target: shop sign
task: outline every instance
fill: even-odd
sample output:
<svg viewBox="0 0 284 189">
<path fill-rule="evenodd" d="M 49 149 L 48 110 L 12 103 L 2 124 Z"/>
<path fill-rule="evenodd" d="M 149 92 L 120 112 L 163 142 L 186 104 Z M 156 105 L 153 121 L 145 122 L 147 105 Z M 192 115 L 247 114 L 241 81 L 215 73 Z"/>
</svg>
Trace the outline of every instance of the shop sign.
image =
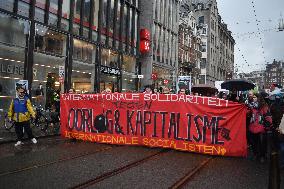
<svg viewBox="0 0 284 189">
<path fill-rule="evenodd" d="M 16 81 L 15 84 L 15 91 L 17 91 L 17 87 L 18 87 L 22 88 L 26 90 L 27 94 L 29 94 L 29 90 L 28 89 L 29 87 L 28 80 L 18 80 L 20 81 Z M 16 92 L 16 97 L 18 95 Z"/>
<path fill-rule="evenodd" d="M 144 78 L 144 75 L 138 75 L 138 77 L 139 79 Z"/>
<path fill-rule="evenodd" d="M 0 71 L 1 73 L 5 73 L 19 75 L 24 75 L 24 67 L 22 66 L 14 65 L 0 64 Z"/>
<path fill-rule="evenodd" d="M 143 54 L 148 53 L 150 49 L 150 42 L 145 40 L 141 40 L 140 43 L 140 52 Z"/>
<path fill-rule="evenodd" d="M 121 73 L 119 69 L 111 68 L 112 67 L 101 66 L 100 71 L 103 73 L 116 75 L 120 75 Z"/>
<path fill-rule="evenodd" d="M 150 34 L 149 30 L 145 29 L 141 29 L 140 32 L 140 39 L 150 41 Z"/>
<path fill-rule="evenodd" d="M 140 52 L 143 54 L 148 53 L 150 50 L 150 34 L 149 30 L 145 29 L 141 29 L 140 32 Z"/>
<path fill-rule="evenodd" d="M 62 83 L 64 82 L 65 71 L 65 67 L 63 66 L 59 66 L 59 82 Z"/>
</svg>

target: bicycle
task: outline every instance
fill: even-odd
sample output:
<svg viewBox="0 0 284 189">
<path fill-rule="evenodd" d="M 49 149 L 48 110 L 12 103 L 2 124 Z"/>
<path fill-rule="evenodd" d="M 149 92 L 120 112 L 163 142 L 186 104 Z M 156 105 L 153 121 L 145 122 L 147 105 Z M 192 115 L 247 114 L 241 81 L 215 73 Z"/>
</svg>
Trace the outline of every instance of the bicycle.
<svg viewBox="0 0 284 189">
<path fill-rule="evenodd" d="M 48 126 L 49 122 L 49 121 L 46 115 L 46 111 L 41 107 L 43 106 L 34 106 L 35 111 L 36 113 L 36 117 L 31 119 L 31 125 L 33 125 L 39 128 L 40 126 L 41 128 L 41 130 L 45 131 Z"/>
<path fill-rule="evenodd" d="M 3 109 L 0 109 L 0 117 L 0 119 L 2 115 L 1 114 L 4 114 L 3 118 L 4 116 L 3 124 L 4 128 L 9 131 L 14 127 L 15 123 L 15 122 L 9 120 L 8 115 L 8 114 L 6 111 L 5 113 Z"/>
</svg>

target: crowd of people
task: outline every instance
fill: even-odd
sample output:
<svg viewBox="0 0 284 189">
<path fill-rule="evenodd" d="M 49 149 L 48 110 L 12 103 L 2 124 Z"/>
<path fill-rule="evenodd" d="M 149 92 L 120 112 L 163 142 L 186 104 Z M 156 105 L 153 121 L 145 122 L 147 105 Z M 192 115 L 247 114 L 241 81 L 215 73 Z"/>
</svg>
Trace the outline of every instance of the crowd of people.
<svg viewBox="0 0 284 189">
<path fill-rule="evenodd" d="M 249 147 L 252 149 L 254 159 L 264 162 L 268 155 L 267 140 L 271 137 L 271 150 L 279 150 L 284 139 L 283 134 L 280 134 L 279 127 L 284 111 L 284 98 L 279 85 L 273 84 L 270 93 L 250 91 L 247 93 L 237 93 L 237 91 L 232 91 L 227 95 L 226 93 L 210 94 L 211 96 L 245 104 L 247 108 L 246 124 L 247 130 L 247 138 Z M 32 141 L 34 143 L 38 143 L 37 142 L 33 135 L 29 125 L 29 121 L 30 117 L 35 117 L 35 113 L 31 107 L 31 102 L 25 94 L 24 89 L 20 88 L 17 88 L 17 97 L 11 102 L 8 117 L 15 122 L 15 128 L 18 140 L 15 146 L 23 144 L 22 140 L 23 136 L 23 128 L 27 132 L 28 136 Z M 171 94 L 177 93 L 174 90 L 167 87 L 153 88 L 150 86 L 145 86 L 144 90 L 139 92 L 148 93 Z M 54 111 L 59 113 L 60 103 L 59 93 L 55 93 L 53 101 L 53 106 Z M 190 94 L 188 90 L 181 88 L 178 92 L 178 94 Z M 104 93 L 109 93 L 116 92 L 118 91 L 107 88 L 101 92 Z M 76 93 L 75 89 L 71 88 L 68 92 L 69 94 Z M 191 95 L 201 95 L 197 93 L 191 93 Z"/>
<path fill-rule="evenodd" d="M 234 90 L 229 93 L 220 92 L 219 94 L 213 93 L 206 95 L 207 96 L 225 99 L 231 101 L 245 104 L 247 108 L 246 124 L 247 132 L 247 136 L 248 146 L 251 150 L 253 154 L 253 159 L 261 162 L 265 162 L 269 155 L 270 151 L 279 151 L 281 148 L 281 143 L 284 143 L 284 133 L 280 133 L 279 127 L 284 111 L 284 97 L 281 91 L 281 86 L 274 84 L 271 87 L 271 92 L 267 93 L 264 91 L 257 91 L 239 92 Z M 175 91 L 166 87 L 157 88 L 153 88 L 150 86 L 145 86 L 143 93 L 151 93 L 168 94 L 175 93 Z M 186 94 L 196 95 L 200 96 L 202 94 L 194 93 L 190 93 L 189 91 L 183 88 L 178 91 L 178 94 Z M 111 93 L 112 91 L 108 88 L 101 93 Z M 269 143 L 272 146 L 268 146 L 268 141 L 268 140 L 272 140 Z M 283 167 L 284 165 L 284 159 L 283 161 Z"/>
<path fill-rule="evenodd" d="M 247 134 L 248 146 L 252 149 L 253 155 L 253 159 L 263 162 L 269 157 L 271 151 L 281 151 L 281 145 L 284 141 L 284 133 L 281 132 L 279 128 L 284 111 L 284 97 L 281 90 L 282 87 L 276 84 L 272 84 L 269 94 L 264 91 L 257 92 L 255 91 L 250 91 L 246 94 L 240 92 L 238 96 L 236 91 L 232 91 L 229 95 L 222 94 L 218 97 L 240 103 L 244 103 L 247 107 L 246 125 L 247 129 Z M 282 166 L 284 166 L 284 162 L 282 162 Z"/>
</svg>

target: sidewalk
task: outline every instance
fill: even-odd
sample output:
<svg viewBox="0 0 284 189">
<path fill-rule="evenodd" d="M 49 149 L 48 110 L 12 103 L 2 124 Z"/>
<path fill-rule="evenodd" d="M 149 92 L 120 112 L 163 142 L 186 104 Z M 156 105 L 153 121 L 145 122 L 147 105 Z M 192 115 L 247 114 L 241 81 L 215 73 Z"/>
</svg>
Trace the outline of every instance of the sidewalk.
<svg viewBox="0 0 284 189">
<path fill-rule="evenodd" d="M 10 131 L 5 129 L 5 127 L 3 125 L 3 120 L 0 120 L 0 144 L 5 143 L 12 142 L 16 142 L 16 135 L 15 130 L 13 127 Z M 56 136 L 60 135 L 60 129 L 59 131 L 55 133 L 50 130 L 52 129 L 48 129 L 47 132 L 43 132 L 40 127 L 38 127 L 32 126 L 33 135 L 37 138 L 43 137 Z M 27 139 L 27 135 L 25 133 L 24 138 L 25 141 Z"/>
</svg>

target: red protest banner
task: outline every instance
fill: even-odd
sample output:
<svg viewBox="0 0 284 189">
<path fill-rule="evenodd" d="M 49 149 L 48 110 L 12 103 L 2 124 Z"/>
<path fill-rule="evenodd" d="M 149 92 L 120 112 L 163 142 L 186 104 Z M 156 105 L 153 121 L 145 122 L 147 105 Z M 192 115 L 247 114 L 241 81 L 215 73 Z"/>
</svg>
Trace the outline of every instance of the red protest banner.
<svg viewBox="0 0 284 189">
<path fill-rule="evenodd" d="M 94 142 L 127 145 L 142 145 L 152 147 L 172 148 L 178 150 L 214 155 L 231 156 L 247 156 L 246 128 L 245 124 L 246 114 L 246 108 L 244 105 L 216 98 L 196 96 L 172 94 L 149 94 L 111 93 L 109 94 L 63 94 L 61 97 L 61 133 L 64 138 L 74 138 Z"/>
</svg>

